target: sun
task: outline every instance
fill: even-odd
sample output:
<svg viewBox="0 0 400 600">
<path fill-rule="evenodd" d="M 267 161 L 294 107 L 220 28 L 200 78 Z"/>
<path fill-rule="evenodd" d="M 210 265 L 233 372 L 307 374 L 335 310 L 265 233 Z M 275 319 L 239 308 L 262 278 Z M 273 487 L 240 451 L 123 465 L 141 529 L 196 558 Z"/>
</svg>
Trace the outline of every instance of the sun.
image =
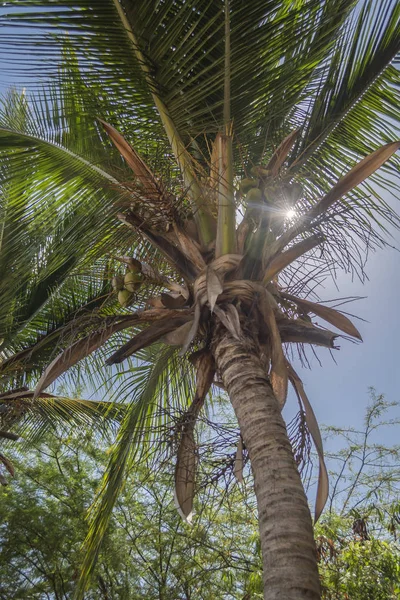
<svg viewBox="0 0 400 600">
<path fill-rule="evenodd" d="M 294 219 L 296 215 L 296 211 L 292 209 L 291 209 L 287 211 L 286 212 L 286 217 L 288 220 L 292 220 Z"/>
</svg>

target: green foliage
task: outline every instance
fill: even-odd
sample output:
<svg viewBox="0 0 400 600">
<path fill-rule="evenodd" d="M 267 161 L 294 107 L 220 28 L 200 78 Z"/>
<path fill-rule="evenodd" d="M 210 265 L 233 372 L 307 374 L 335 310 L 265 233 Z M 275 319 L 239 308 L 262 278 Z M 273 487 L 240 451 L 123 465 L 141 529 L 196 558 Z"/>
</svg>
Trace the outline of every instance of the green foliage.
<svg viewBox="0 0 400 600">
<path fill-rule="evenodd" d="M 223 487 L 217 485 L 212 495 L 207 494 L 208 503 L 200 500 L 195 507 L 198 511 L 191 529 L 183 524 L 172 502 L 173 479 L 165 470 L 154 471 L 143 462 L 131 469 L 117 503 L 85 598 L 117 600 L 172 600 L 192 598 L 207 600 L 211 598 L 242 599 L 254 571 L 259 572 L 260 558 L 254 554 L 257 526 L 254 510 L 254 499 L 248 498 L 248 504 L 243 504 L 243 494 L 237 486 L 229 497 L 225 497 Z M 72 598 L 83 556 L 81 546 L 88 529 L 86 513 L 101 480 L 101 473 L 105 468 L 108 452 L 107 447 L 88 433 L 84 436 L 71 436 L 64 438 L 50 436 L 40 448 L 33 448 L 20 459 L 12 452 L 12 458 L 17 468 L 16 478 L 9 486 L 0 488 L 0 597 L 5 600 L 38 600 L 44 597 L 64 599 Z"/>
<path fill-rule="evenodd" d="M 322 525 L 317 526 L 317 542 L 320 558 L 320 573 L 324 600 L 343 600 L 348 598 L 352 600 L 394 600 L 400 596 L 400 548 L 395 538 L 387 538 L 381 534 L 373 533 L 365 539 L 353 532 L 354 518 L 346 518 L 331 514 Z M 380 523 L 382 527 L 388 525 L 388 521 Z"/>
<path fill-rule="evenodd" d="M 399 420 L 390 416 L 399 403 L 390 403 L 371 388 L 369 392 L 370 402 L 365 412 L 364 426 L 359 428 L 326 428 L 328 445 L 336 448 L 328 453 L 330 469 L 331 491 L 329 507 L 321 522 L 315 528 L 320 561 L 320 570 L 324 593 L 323 598 L 327 600 L 376 600 L 394 600 L 400 596 L 400 546 L 398 541 L 400 528 L 400 508 L 398 500 L 400 478 L 398 470 L 400 451 L 398 444 L 386 445 L 381 442 L 388 430 L 399 425 Z"/>
<path fill-rule="evenodd" d="M 267 262 L 310 229 L 321 248 L 320 256 L 315 250 L 302 263 L 287 264 L 280 283 L 299 294 L 310 294 L 324 277 L 340 268 L 364 277 L 364 254 L 369 248 L 383 245 L 387 226 L 400 226 L 399 218 L 379 194 L 385 186 L 398 194 L 399 185 L 390 178 L 398 169 L 399 159 L 393 156 L 381 172 L 337 199 L 327 212 L 309 219 L 310 211 L 356 162 L 398 135 L 400 115 L 399 72 L 393 62 L 400 49 L 400 8 L 396 0 L 382 0 L 378 9 L 372 0 L 254 0 L 250 6 L 242 0 L 161 0 L 13 0 L 1 9 L 2 23 L 9 29 L 0 46 L 15 66 L 16 76 L 35 83 L 28 94 L 11 91 L 0 110 L 0 214 L 1 228 L 0 283 L 1 391 L 22 385 L 34 386 L 44 367 L 62 351 L 93 333 L 100 335 L 115 320 L 148 306 L 154 294 L 186 285 L 185 305 L 196 313 L 203 343 L 210 344 L 209 315 L 202 315 L 193 284 L 203 268 L 213 260 L 215 213 L 220 210 L 217 254 L 234 250 L 235 211 L 245 213 L 242 246 L 255 280 L 260 281 Z M 104 359 L 132 334 L 120 331 L 87 359 L 80 358 L 67 375 L 75 383 L 83 380 L 104 397 L 110 389 L 117 401 L 128 405 L 92 515 L 84 577 L 94 565 L 114 505 L 137 450 L 148 450 L 173 409 L 186 408 L 193 395 L 193 368 L 161 345 L 128 360 L 127 367 L 104 367 Z M 155 277 L 147 277 L 130 306 L 119 306 L 108 281 L 123 272 L 115 255 L 127 254 L 152 266 Z M 153 198 L 135 169 L 133 174 L 100 128 L 99 117 L 118 128 L 146 161 L 162 192 Z M 268 163 L 280 141 L 293 130 L 299 131 L 293 146 L 287 150 L 276 178 L 266 170 L 257 178 L 259 205 L 254 210 L 238 192 L 233 200 L 232 182 Z M 232 119 L 233 129 L 224 170 L 221 149 L 219 174 L 226 172 L 229 206 L 225 203 L 221 185 L 218 210 L 210 178 L 210 151 L 216 133 L 230 127 L 228 114 Z M 70 413 L 85 418 L 94 406 L 68 402 L 36 402 L 37 413 L 46 412 L 56 427 Z M 297 225 L 288 223 L 276 198 L 294 183 L 299 191 L 296 202 Z M 23 424 L 44 434 L 44 420 L 26 416 Z M 224 5 L 230 22 L 230 44 L 224 44 Z M 302 321 L 302 311 L 289 303 L 290 318 Z M 30 56 L 29 72 L 20 59 L 21 51 Z M 133 335 L 144 333 L 142 323 L 133 327 Z M 361 475 L 352 480 L 357 490 Z"/>
</svg>

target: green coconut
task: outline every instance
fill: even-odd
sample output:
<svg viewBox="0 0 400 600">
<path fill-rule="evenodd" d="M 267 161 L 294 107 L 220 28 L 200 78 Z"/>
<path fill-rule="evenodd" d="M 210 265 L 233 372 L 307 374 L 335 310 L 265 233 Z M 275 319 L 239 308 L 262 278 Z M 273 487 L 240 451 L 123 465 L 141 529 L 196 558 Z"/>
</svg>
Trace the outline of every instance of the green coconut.
<svg viewBox="0 0 400 600">
<path fill-rule="evenodd" d="M 136 272 L 128 271 L 125 276 L 124 279 L 124 285 L 126 289 L 130 292 L 134 292 L 140 288 L 143 280 L 143 275 L 140 273 Z"/>
<path fill-rule="evenodd" d="M 258 180 L 256 179 L 244 178 L 239 182 L 240 190 L 244 193 L 248 192 L 248 190 L 252 188 L 256 188 L 258 185 Z"/>
<path fill-rule="evenodd" d="M 128 269 L 133 273 L 141 273 L 142 271 L 142 265 L 140 261 L 134 258 L 130 258 L 128 265 Z"/>
<path fill-rule="evenodd" d="M 122 290 L 124 287 L 124 279 L 122 276 L 118 275 L 111 279 L 111 283 L 112 287 L 115 292 Z"/>
<path fill-rule="evenodd" d="M 258 188 L 253 188 L 248 191 L 248 192 L 246 196 L 246 202 L 249 204 L 257 204 L 261 202 L 262 198 L 262 193 L 260 189 Z"/>
<path fill-rule="evenodd" d="M 264 178 L 270 176 L 270 171 L 260 166 L 253 166 L 250 170 L 251 174 L 255 176 L 256 177 L 262 177 Z"/>
<path fill-rule="evenodd" d="M 131 298 L 131 292 L 130 292 L 126 289 L 125 289 L 118 292 L 118 300 L 122 307 L 125 307 L 129 305 Z"/>
</svg>

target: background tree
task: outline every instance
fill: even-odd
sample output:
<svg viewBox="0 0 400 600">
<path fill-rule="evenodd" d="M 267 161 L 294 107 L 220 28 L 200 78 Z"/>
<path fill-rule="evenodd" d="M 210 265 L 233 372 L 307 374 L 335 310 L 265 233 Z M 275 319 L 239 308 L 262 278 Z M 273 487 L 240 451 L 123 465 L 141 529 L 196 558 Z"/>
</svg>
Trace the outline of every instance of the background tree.
<svg viewBox="0 0 400 600">
<path fill-rule="evenodd" d="M 262 597 L 262 572 L 255 497 L 252 491 L 251 472 L 245 469 L 245 486 L 236 484 L 231 465 L 226 469 L 227 462 L 235 453 L 232 437 L 237 431 L 232 412 L 222 400 L 223 411 L 211 421 L 203 417 L 200 422 L 201 484 L 196 502 L 192 528 L 188 529 L 176 513 L 170 491 L 173 480 L 167 459 L 156 467 L 143 461 L 130 470 L 113 514 L 86 597 L 91 598 L 139 600 L 143 598 L 155 600 L 199 598 L 254 599 Z M 9 450 L 17 474 L 8 486 L 0 488 L 0 595 L 3 600 L 41 598 L 72 599 L 82 557 L 82 542 L 87 533 L 86 511 L 92 501 L 107 462 L 107 441 L 84 431 L 72 434 L 47 434 L 47 439 L 25 451 Z M 398 449 L 395 445 L 377 446 L 372 439 L 387 431 L 389 412 L 393 407 L 380 396 L 375 396 L 367 410 L 367 442 L 349 439 L 349 431 L 337 429 L 328 446 L 335 446 L 335 452 L 327 452 L 333 487 L 332 506 L 316 526 L 316 536 L 323 598 L 327 600 L 364 599 L 392 600 L 398 596 L 400 581 L 399 560 Z M 350 455 L 363 467 L 343 476 L 343 459 Z M 369 456 L 368 465 L 356 459 L 363 447 Z M 355 432 L 356 437 L 364 436 L 365 431 Z M 348 502 L 343 501 L 353 489 Z"/>
<path fill-rule="evenodd" d="M 100 543 L 123 481 L 123 474 L 141 440 L 143 450 L 154 440 L 149 423 L 163 415 L 160 405 L 187 406 L 191 394 L 195 401 L 177 428 L 176 501 L 183 516 L 190 517 L 196 470 L 195 421 L 214 378 L 228 390 L 254 470 L 264 562 L 265 598 L 320 595 L 310 514 L 280 412 L 290 379 L 304 405 L 308 426 L 319 451 L 321 471 L 316 506 L 317 519 L 327 496 L 327 479 L 318 427 L 300 380 L 283 354 L 282 343 L 315 344 L 333 348 L 336 335 L 310 322 L 310 312 L 358 340 L 361 334 L 343 314 L 306 299 L 324 275 L 339 266 L 363 274 L 364 248 L 381 244 L 385 223 L 397 224 L 397 218 L 373 186 L 359 185 L 389 159 L 399 147 L 391 131 L 399 110 L 397 69 L 391 64 L 400 47 L 398 3 L 385 0 L 377 13 L 373 3 L 347 1 L 255 2 L 250 10 L 239 0 L 221 3 L 165 1 L 159 4 L 126 0 L 31 2 L 23 4 L 46 9 L 7 15 L 4 23 L 32 26 L 23 37 L 12 31 L 4 40 L 9 53 L 15 43 L 31 52 L 32 62 L 53 84 L 28 102 L 17 99 L 3 110 L 1 132 L 4 272 L 11 275 L 2 284 L 5 298 L 14 308 L 4 316 L 3 363 L 6 408 L 31 395 L 34 403 L 57 377 L 96 350 L 113 366 L 161 340 L 165 344 L 139 356 L 143 360 L 121 386 L 135 395 L 122 424 L 101 493 L 95 505 L 81 590 L 95 562 Z M 138 334 L 109 356 L 116 335 L 131 326 Z M 136 311 L 119 311 L 104 282 L 110 276 L 121 306 L 133 305 Z M 189 355 L 197 371 L 196 390 L 190 390 L 193 377 L 181 378 L 179 371 L 187 372 Z M 397 161 L 393 159 L 378 181 L 388 188 Z M 35 392 L 9 392 L 12 386 L 36 382 Z M 36 380 L 55 348 L 63 351 Z M 103 128 L 119 153 L 111 149 L 97 119 L 101 115 Z M 128 271 L 117 275 L 116 254 Z M 135 151 L 114 127 L 119 127 L 135 146 Z M 173 345 L 183 346 L 179 357 Z"/>
<path fill-rule="evenodd" d="M 212 469 L 207 477 L 214 482 L 199 492 L 193 526 L 189 530 L 176 512 L 171 493 L 174 477 L 166 466 L 157 468 L 143 462 L 130 471 L 118 500 L 85 599 L 168 600 L 216 597 L 230 599 L 243 597 L 253 572 L 260 573 L 260 556 L 254 551 L 258 538 L 255 500 L 251 491 L 234 484 L 228 495 L 224 478 L 216 479 Z M 51 433 L 40 445 L 18 455 L 13 449 L 9 451 L 17 473 L 11 484 L 0 489 L 0 526 L 0 596 L 3 600 L 51 598 L 72 599 L 82 559 L 82 543 L 88 531 L 87 510 L 92 501 L 107 462 L 107 445 L 87 432 L 60 437 Z"/>
<path fill-rule="evenodd" d="M 331 490 L 328 509 L 316 531 L 324 598 L 329 600 L 347 598 L 355 599 L 372 598 L 389 600 L 398 597 L 400 590 L 400 550 L 398 538 L 400 524 L 399 501 L 399 471 L 400 445 L 389 445 L 379 442 L 390 429 L 399 425 L 399 419 L 391 417 L 394 408 L 398 408 L 398 402 L 391 403 L 371 389 L 369 394 L 370 400 L 364 419 L 364 426 L 359 428 L 326 428 L 329 445 L 341 447 L 327 453 L 330 470 Z"/>
</svg>

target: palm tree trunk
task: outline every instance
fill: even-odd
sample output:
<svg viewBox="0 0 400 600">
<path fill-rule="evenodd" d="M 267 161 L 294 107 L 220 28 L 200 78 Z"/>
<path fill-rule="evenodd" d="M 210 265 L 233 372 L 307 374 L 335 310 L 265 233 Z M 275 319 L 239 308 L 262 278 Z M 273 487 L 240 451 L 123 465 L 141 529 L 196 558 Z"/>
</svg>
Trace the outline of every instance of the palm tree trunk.
<svg viewBox="0 0 400 600">
<path fill-rule="evenodd" d="M 213 343 L 213 351 L 217 367 L 236 414 L 244 442 L 248 450 L 254 475 L 259 518 L 259 526 L 263 559 L 264 600 L 298 600 L 305 598 L 312 600 L 320 600 L 320 588 L 312 523 L 306 497 L 293 456 L 285 425 L 278 404 L 261 363 L 259 348 L 250 338 L 240 342 L 236 340 L 222 327 L 216 327 Z"/>
</svg>

